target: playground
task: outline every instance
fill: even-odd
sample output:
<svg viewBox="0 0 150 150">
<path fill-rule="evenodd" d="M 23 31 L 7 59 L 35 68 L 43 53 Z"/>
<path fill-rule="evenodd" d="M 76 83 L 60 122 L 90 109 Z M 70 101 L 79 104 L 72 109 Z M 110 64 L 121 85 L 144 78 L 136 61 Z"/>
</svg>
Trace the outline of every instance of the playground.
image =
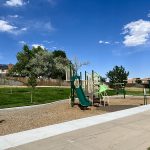
<svg viewBox="0 0 150 150">
<path fill-rule="evenodd" d="M 113 89 L 109 88 L 108 85 L 100 80 L 100 75 L 93 71 L 91 74 L 85 72 L 85 77 L 83 81 L 82 74 L 79 75 L 70 69 L 70 78 L 69 76 L 70 87 L 41 87 L 37 87 L 32 95 L 32 101 L 30 101 L 31 91 L 30 87 L 17 88 L 7 87 L 3 87 L 0 89 L 1 93 L 1 103 L 2 103 L 0 111 L 0 132 L 2 147 L 3 149 L 7 148 L 11 148 L 17 146 L 25 146 L 22 144 L 27 144 L 27 147 L 31 147 L 28 149 L 33 149 L 33 142 L 37 143 L 37 140 L 41 139 L 45 142 L 45 138 L 50 138 L 55 135 L 61 136 L 59 134 L 84 128 L 86 127 L 95 128 L 95 124 L 99 128 L 99 123 L 108 122 L 108 124 L 115 126 L 116 121 L 110 122 L 109 121 L 127 116 L 133 115 L 142 112 L 149 110 L 150 98 L 149 94 L 150 90 L 150 81 L 146 85 L 144 84 L 142 88 L 126 88 L 124 83 L 115 83 Z M 120 122 L 117 129 L 115 133 L 120 133 Z M 111 134 L 112 141 L 114 134 L 113 130 L 108 132 Z M 104 129 L 102 123 L 102 127 L 99 131 L 100 133 Z M 95 131 L 91 133 L 95 139 Z M 123 130 L 121 133 L 126 133 L 123 126 Z M 146 147 L 150 146 L 147 143 L 145 146 Z M 128 119 L 124 118 L 127 120 L 127 126 L 128 124 Z M 122 141 L 117 140 L 122 144 Z M 51 145 L 48 141 L 48 146 Z M 109 143 L 112 145 L 113 141 Z M 72 143 L 72 140 L 68 141 Z M 39 144 L 35 144 L 35 148 L 36 146 Z M 136 147 L 138 144 L 136 142 Z M 143 121 L 147 121 L 146 119 Z M 96 128 L 96 132 L 98 131 Z"/>
<path fill-rule="evenodd" d="M 139 88 L 135 89 L 131 88 L 126 88 L 124 83 L 118 83 L 113 86 L 116 88 L 112 89 L 108 88 L 108 85 L 101 81 L 100 75 L 92 70 L 91 74 L 85 71 L 84 80 L 82 78 L 82 74 L 78 75 L 70 66 L 70 68 L 67 79 L 69 80 L 70 84 L 70 88 L 50 88 L 46 87 L 36 88 L 34 95 L 32 95 L 33 101 L 30 101 L 30 89 L 26 88 L 22 88 L 14 89 L 10 87 L 6 88 L 1 88 L 0 92 L 6 92 L 1 94 L 1 102 L 4 109 L 0 109 L 0 135 L 5 135 L 18 132 L 37 128 L 73 120 L 108 113 L 140 106 L 150 104 L 149 89 L 150 82 L 145 86 L 143 84 L 143 88 Z M 22 99 L 26 99 L 26 101 L 22 101 Z M 27 106 L 31 104 L 33 106 Z M 18 107 L 22 105 L 24 107 Z M 15 107 L 13 108 L 7 108 L 9 107 Z"/>
<path fill-rule="evenodd" d="M 143 98 L 140 96 L 126 96 L 126 100 L 125 98 L 124 100 L 122 96 L 112 96 L 108 106 L 104 107 L 103 106 L 99 107 L 95 106 L 91 106 L 86 110 L 81 110 L 78 105 L 74 105 L 74 107 L 70 107 L 70 100 L 64 100 L 47 104 L 34 106 L 30 107 L 31 106 L 17 108 L 1 109 L 0 112 L 0 121 L 1 119 L 0 126 L 0 135 L 4 135 L 18 132 L 45 126 L 59 123 L 86 117 L 103 114 L 105 113 L 117 111 L 126 109 L 143 105 Z M 150 99 L 148 96 L 148 104 L 150 104 Z M 76 103 L 78 103 L 78 100 L 76 100 Z"/>
</svg>

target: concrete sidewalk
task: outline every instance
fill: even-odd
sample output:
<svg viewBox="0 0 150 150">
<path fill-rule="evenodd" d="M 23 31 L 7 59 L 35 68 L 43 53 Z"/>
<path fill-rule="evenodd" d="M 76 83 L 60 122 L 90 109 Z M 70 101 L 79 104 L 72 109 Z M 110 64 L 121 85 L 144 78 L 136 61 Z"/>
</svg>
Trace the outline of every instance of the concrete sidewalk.
<svg viewBox="0 0 150 150">
<path fill-rule="evenodd" d="M 150 111 L 146 111 L 142 113 L 120 119 L 115 120 L 89 127 L 70 132 L 45 139 L 30 143 L 19 146 L 14 148 L 10 148 L 9 150 L 63 150 L 146 150 L 149 146 L 150 148 Z"/>
</svg>

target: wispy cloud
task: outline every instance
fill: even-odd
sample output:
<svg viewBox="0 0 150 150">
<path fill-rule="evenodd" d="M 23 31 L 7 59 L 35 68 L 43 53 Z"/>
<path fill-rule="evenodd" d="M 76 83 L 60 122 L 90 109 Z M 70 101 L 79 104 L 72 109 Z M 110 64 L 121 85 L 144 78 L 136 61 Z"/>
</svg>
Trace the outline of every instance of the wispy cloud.
<svg viewBox="0 0 150 150">
<path fill-rule="evenodd" d="M 99 44 L 109 45 L 109 44 L 113 45 L 120 44 L 120 42 L 118 41 L 107 41 L 101 40 L 100 39 Z"/>
<path fill-rule="evenodd" d="M 147 16 L 148 17 L 150 18 L 150 13 L 148 13 Z"/>
<path fill-rule="evenodd" d="M 51 41 L 45 40 L 42 42 L 50 44 L 54 42 L 55 41 Z"/>
<path fill-rule="evenodd" d="M 20 28 L 13 25 L 8 22 L 9 21 L 0 20 L 0 32 L 11 33 L 17 35 L 27 30 L 27 28 L 23 27 L 25 28 Z"/>
<path fill-rule="evenodd" d="M 141 45 L 146 44 L 149 39 L 150 35 L 150 21 L 146 21 L 141 19 L 140 20 L 131 22 L 124 26 L 123 30 L 124 30 L 123 34 L 125 34 L 124 40 L 123 43 L 124 45 L 129 47 L 130 46 L 137 46 Z"/>
<path fill-rule="evenodd" d="M 18 18 L 20 16 L 16 14 L 17 15 L 8 15 L 8 17 L 13 18 Z"/>
<path fill-rule="evenodd" d="M 13 7 L 17 7 L 22 6 L 30 2 L 28 1 L 25 2 L 24 0 L 7 0 L 4 5 L 7 6 Z"/>
<path fill-rule="evenodd" d="M 14 31 L 16 28 L 17 30 L 17 27 L 9 24 L 7 21 L 1 20 L 0 21 L 0 31 L 3 32 L 10 32 L 10 33 Z"/>
<path fill-rule="evenodd" d="M 50 21 L 41 21 L 33 20 L 35 21 L 31 20 L 26 22 L 26 26 L 33 31 L 36 30 L 36 31 L 40 31 L 42 33 L 55 31 L 55 29 L 52 25 Z"/>
<path fill-rule="evenodd" d="M 105 41 L 101 40 L 100 39 L 99 44 L 110 44 L 110 42 L 109 41 Z"/>
<path fill-rule="evenodd" d="M 31 26 L 36 29 L 45 30 L 49 32 L 56 30 L 55 29 L 52 25 L 50 21 L 48 22 L 40 21 L 42 22 L 38 21 L 34 23 L 34 26 Z"/>
<path fill-rule="evenodd" d="M 27 43 L 24 41 L 19 41 L 18 43 L 22 45 L 25 45 Z"/>
<path fill-rule="evenodd" d="M 22 31 L 27 31 L 27 28 L 25 27 L 23 28 L 19 29 Z"/>
<path fill-rule="evenodd" d="M 55 46 L 53 46 L 52 49 L 57 49 L 57 47 Z"/>
</svg>

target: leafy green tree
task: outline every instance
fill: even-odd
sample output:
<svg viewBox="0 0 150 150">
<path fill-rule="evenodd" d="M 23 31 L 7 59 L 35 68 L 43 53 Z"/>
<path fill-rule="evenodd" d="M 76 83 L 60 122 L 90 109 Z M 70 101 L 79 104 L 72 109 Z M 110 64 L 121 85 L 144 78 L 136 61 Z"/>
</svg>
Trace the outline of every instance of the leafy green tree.
<svg viewBox="0 0 150 150">
<path fill-rule="evenodd" d="M 41 50 L 37 52 L 36 52 L 34 56 L 28 65 L 32 68 L 32 72 L 37 75 L 36 76 L 36 77 L 49 78 L 53 75 L 52 74 L 53 70 L 56 70 L 56 68 L 52 53 L 46 50 Z"/>
<path fill-rule="evenodd" d="M 55 50 L 51 53 L 53 53 L 53 58 L 59 57 L 66 58 L 67 58 L 66 53 L 62 50 Z"/>
<path fill-rule="evenodd" d="M 65 52 L 61 50 L 56 50 L 52 52 L 49 51 L 45 49 L 42 49 L 40 46 L 36 48 L 34 47 L 30 50 L 28 46 L 26 45 L 24 45 L 23 50 L 20 52 L 18 52 L 17 57 L 18 62 L 14 65 L 13 69 L 9 72 L 9 75 L 13 76 L 17 75 L 18 76 L 29 77 L 34 75 L 34 77 L 39 78 L 46 78 L 65 79 L 65 71 L 66 67 L 69 63 L 69 59 L 67 57 Z"/>
<path fill-rule="evenodd" d="M 11 71 L 11 74 L 16 74 L 20 76 L 29 76 L 30 71 L 31 73 L 32 68 L 28 65 L 30 61 L 33 57 L 33 53 L 26 44 L 25 46 L 24 44 L 23 50 L 20 52 L 18 52 L 16 57 L 17 57 L 18 62 L 16 63 Z"/>
<path fill-rule="evenodd" d="M 53 58 L 55 64 L 55 68 L 54 66 L 53 71 L 51 77 L 57 79 L 55 78 L 59 79 L 63 79 L 63 81 L 66 77 L 66 66 L 68 66 L 70 61 L 69 60 L 67 57 L 65 52 L 61 50 L 56 50 L 52 52 Z"/>
<path fill-rule="evenodd" d="M 101 76 L 100 77 L 100 81 L 104 83 L 106 82 L 106 78 Z"/>
<path fill-rule="evenodd" d="M 109 79 L 109 82 L 112 87 L 115 83 L 122 83 L 126 84 L 127 82 L 127 78 L 129 74 L 129 72 L 125 70 L 126 69 L 122 66 L 115 66 L 112 71 L 111 69 L 109 72 L 108 71 L 106 75 Z"/>
<path fill-rule="evenodd" d="M 54 59 L 55 66 L 53 70 L 51 78 L 52 76 L 52 78 L 63 79 L 63 81 L 66 77 L 66 66 L 68 66 L 69 62 L 69 60 L 67 58 L 57 57 L 55 58 Z"/>
</svg>

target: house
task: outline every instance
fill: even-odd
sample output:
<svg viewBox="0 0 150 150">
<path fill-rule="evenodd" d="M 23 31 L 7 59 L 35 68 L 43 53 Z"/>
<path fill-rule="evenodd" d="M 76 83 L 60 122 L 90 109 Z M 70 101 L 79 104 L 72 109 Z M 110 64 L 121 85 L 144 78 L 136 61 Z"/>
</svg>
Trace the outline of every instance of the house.
<svg viewBox="0 0 150 150">
<path fill-rule="evenodd" d="M 132 84 L 136 83 L 137 80 L 142 80 L 139 78 L 129 78 L 127 81 L 127 83 Z"/>
<path fill-rule="evenodd" d="M 12 70 L 13 64 L 7 64 L 9 65 L 5 64 L 0 64 L 0 75 L 6 75 L 11 68 Z"/>
<path fill-rule="evenodd" d="M 143 78 L 142 81 L 143 84 L 149 84 L 150 78 Z"/>
</svg>

